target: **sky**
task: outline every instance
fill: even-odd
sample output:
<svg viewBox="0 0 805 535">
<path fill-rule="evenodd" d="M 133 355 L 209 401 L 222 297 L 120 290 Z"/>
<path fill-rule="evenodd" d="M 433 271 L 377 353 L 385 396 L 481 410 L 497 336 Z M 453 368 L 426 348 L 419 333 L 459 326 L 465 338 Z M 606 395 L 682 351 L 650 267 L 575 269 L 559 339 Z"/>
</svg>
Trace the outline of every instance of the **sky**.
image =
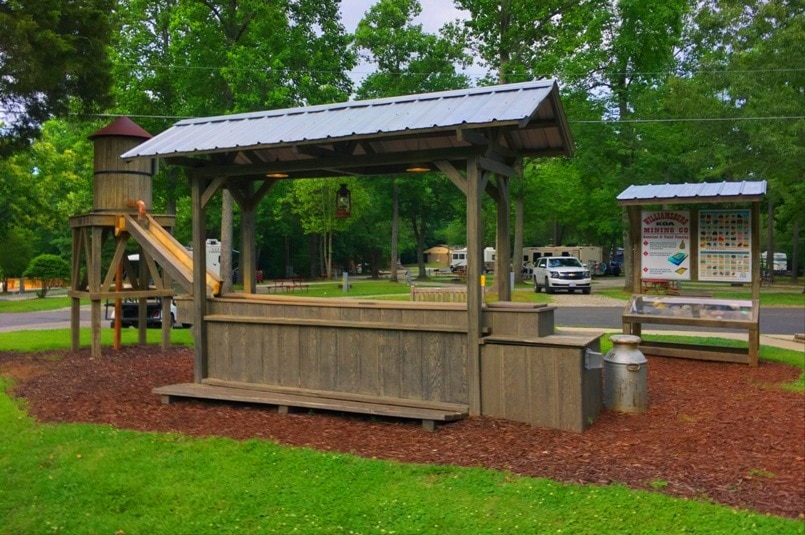
<svg viewBox="0 0 805 535">
<path fill-rule="evenodd" d="M 429 33 L 436 33 L 446 23 L 459 18 L 466 18 L 468 13 L 455 7 L 452 0 L 419 0 L 423 10 L 414 23 L 421 24 L 424 32 Z M 341 0 L 342 22 L 347 32 L 354 32 L 358 23 L 371 6 L 379 0 Z M 352 70 L 351 77 L 357 85 L 373 67 L 362 63 Z M 469 68 L 469 74 L 484 73 L 483 69 L 477 66 Z"/>
<path fill-rule="evenodd" d="M 429 33 L 436 33 L 443 24 L 458 18 L 463 18 L 467 14 L 455 8 L 452 0 L 419 0 L 422 7 L 422 13 L 416 22 L 422 24 L 423 30 Z M 342 20 L 347 32 L 353 32 L 359 21 L 368 9 L 378 0 L 341 0 Z"/>
</svg>

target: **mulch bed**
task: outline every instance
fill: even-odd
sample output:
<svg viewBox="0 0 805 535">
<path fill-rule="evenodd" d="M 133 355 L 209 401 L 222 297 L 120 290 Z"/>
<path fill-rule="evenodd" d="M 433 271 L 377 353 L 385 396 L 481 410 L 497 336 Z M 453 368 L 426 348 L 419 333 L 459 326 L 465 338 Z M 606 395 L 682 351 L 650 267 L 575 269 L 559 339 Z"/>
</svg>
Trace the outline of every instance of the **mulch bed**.
<svg viewBox="0 0 805 535">
<path fill-rule="evenodd" d="M 116 352 L 106 348 L 103 359 L 92 359 L 88 351 L 30 354 L 0 353 L 0 374 L 14 378 L 13 395 L 26 399 L 29 413 L 40 422 L 90 422 L 143 431 L 169 431 L 195 436 L 225 436 L 237 439 L 263 438 L 285 444 L 407 462 L 485 467 L 565 482 L 603 485 L 618 483 L 680 497 L 709 500 L 730 506 L 792 518 L 805 518 L 805 395 L 780 390 L 777 385 L 796 379 L 800 371 L 790 366 L 764 362 L 756 369 L 740 365 L 649 357 L 649 412 L 639 415 L 603 411 L 598 421 L 584 433 L 561 432 L 494 418 L 471 418 L 439 427 L 433 434 L 423 430 L 418 422 L 319 412 L 280 414 L 272 407 L 192 401 L 165 405 L 150 391 L 157 386 L 192 381 L 193 357 L 192 350 L 127 347 Z"/>
</svg>

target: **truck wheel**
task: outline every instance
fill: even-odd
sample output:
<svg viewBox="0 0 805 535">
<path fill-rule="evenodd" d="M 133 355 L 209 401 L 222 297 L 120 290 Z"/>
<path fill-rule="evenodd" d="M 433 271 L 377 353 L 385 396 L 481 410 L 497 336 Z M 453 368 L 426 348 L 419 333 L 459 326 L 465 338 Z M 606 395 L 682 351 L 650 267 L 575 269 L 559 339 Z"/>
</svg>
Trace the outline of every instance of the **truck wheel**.
<svg viewBox="0 0 805 535">
<path fill-rule="evenodd" d="M 545 281 L 545 287 L 546 293 L 551 294 L 555 293 L 555 289 L 550 285 L 548 278 L 546 278 Z"/>
<path fill-rule="evenodd" d="M 582 290 L 583 294 L 590 294 L 591 292 L 591 288 L 583 288 Z"/>
<path fill-rule="evenodd" d="M 536 293 L 540 293 L 541 291 L 541 287 L 538 283 L 537 279 L 535 277 L 534 280 L 534 290 Z"/>
</svg>

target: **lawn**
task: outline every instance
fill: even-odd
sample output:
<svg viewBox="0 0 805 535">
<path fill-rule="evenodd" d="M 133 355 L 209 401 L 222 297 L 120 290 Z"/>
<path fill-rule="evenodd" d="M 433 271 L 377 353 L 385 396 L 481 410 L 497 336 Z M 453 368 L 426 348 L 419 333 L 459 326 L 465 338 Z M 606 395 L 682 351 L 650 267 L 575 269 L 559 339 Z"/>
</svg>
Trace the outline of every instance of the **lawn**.
<svg viewBox="0 0 805 535">
<path fill-rule="evenodd" d="M 173 434 L 138 433 L 99 425 L 73 424 L 43 425 L 33 422 L 17 403 L 0 393 L 0 470 L 4 479 L 0 489 L 0 532 L 9 534 L 58 533 L 182 534 L 229 533 L 526 533 L 555 532 L 590 533 L 661 533 L 689 531 L 703 533 L 801 533 L 803 522 L 739 511 L 703 502 L 675 499 L 656 493 L 630 490 L 618 485 L 600 487 L 559 484 L 545 479 L 534 479 L 491 470 L 397 463 L 281 446 L 266 440 L 195 439 Z"/>
<path fill-rule="evenodd" d="M 258 533 L 639 533 L 697 532 L 704 533 L 803 533 L 804 521 L 783 519 L 692 500 L 680 500 L 657 493 L 630 490 L 622 486 L 568 485 L 491 470 L 395 463 L 278 445 L 267 440 L 196 439 L 174 434 L 132 432 L 100 425 L 72 424 L 38 424 L 26 415 L 25 407 L 5 394 L 8 385 L 0 380 L 0 534 L 55 533 L 147 533 L 151 534 Z M 70 343 L 68 328 L 36 333 L 0 333 L 0 350 L 16 349 L 26 351 L 64 348 Z M 762 358 L 803 365 L 801 353 L 762 347 Z M 189 330 L 173 330 L 174 338 L 190 344 Z M 136 330 L 124 330 L 124 344 L 136 343 Z M 149 340 L 159 340 L 160 330 L 149 330 Z M 88 346 L 88 329 L 82 329 L 82 345 Z"/>
</svg>

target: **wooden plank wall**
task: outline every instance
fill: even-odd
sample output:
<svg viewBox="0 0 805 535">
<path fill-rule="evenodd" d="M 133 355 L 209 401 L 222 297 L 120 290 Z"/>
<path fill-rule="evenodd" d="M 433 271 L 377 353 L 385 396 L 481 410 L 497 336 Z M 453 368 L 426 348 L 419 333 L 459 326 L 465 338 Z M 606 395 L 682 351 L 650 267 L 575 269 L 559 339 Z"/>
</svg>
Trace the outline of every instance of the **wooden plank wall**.
<svg viewBox="0 0 805 535">
<path fill-rule="evenodd" d="M 311 300 L 292 303 L 213 299 L 208 302 L 208 378 L 222 381 L 406 399 L 468 404 L 466 307 L 396 308 L 392 304 L 375 307 L 359 306 L 333 306 L 333 300 L 319 306 Z"/>
<path fill-rule="evenodd" d="M 557 347 L 535 345 L 483 344 L 482 349 L 482 414 L 551 428 L 579 432 L 593 424 L 602 407 L 602 379 L 601 369 L 585 369 L 584 351 L 588 347 L 596 351 L 599 345 L 597 341 L 584 345 Z"/>
</svg>

